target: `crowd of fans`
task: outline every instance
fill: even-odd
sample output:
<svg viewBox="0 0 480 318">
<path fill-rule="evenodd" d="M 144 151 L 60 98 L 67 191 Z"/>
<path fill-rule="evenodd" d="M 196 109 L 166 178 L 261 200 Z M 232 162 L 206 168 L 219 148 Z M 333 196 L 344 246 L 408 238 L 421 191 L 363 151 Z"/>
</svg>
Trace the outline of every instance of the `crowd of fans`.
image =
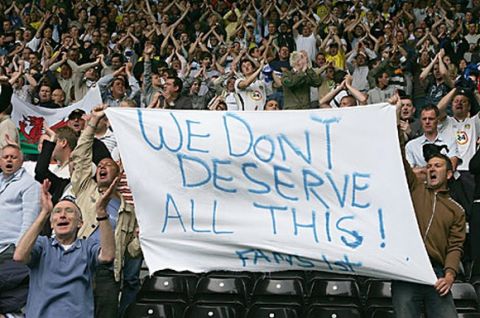
<svg viewBox="0 0 480 318">
<path fill-rule="evenodd" d="M 474 175 L 480 178 L 480 156 L 476 151 L 480 133 L 479 108 L 480 18 L 480 0 L 337 0 L 276 1 L 256 0 L 224 1 L 145 0 L 37 1 L 0 1 L 0 80 L 3 94 L 12 93 L 25 102 L 51 109 L 61 108 L 81 100 L 89 90 L 98 87 L 104 104 L 110 107 L 131 107 L 217 111 L 263 111 L 345 107 L 395 101 L 401 103 L 399 129 L 407 142 L 406 157 L 418 178 L 424 181 L 428 176 L 424 144 L 447 145 L 444 151 L 452 161 L 455 178 L 450 183 L 450 193 L 465 209 L 472 239 L 465 249 L 466 259 L 475 259 L 480 252 L 480 219 L 477 215 L 480 198 L 480 182 L 475 189 Z M 46 201 L 65 206 L 65 193 L 77 197 L 73 209 L 82 210 L 78 238 L 99 238 L 102 220 L 110 219 L 115 239 L 115 260 L 113 264 L 98 264 L 95 275 L 95 317 L 120 317 L 139 289 L 138 274 L 142 260 L 132 197 L 122 170 L 114 134 L 103 114 L 104 107 L 97 107 L 90 116 L 78 109 L 70 114 L 67 127 L 54 131 L 47 127 L 39 143 L 39 155 L 24 156 L 27 161 L 38 161 L 33 174 L 37 182 L 23 173 L 18 134 L 8 115 L 11 111 L 7 101 L 0 106 L 0 140 L 3 174 L 0 179 L 0 264 L 15 272 L 21 288 L 29 271 L 7 263 L 10 259 L 26 260 L 15 254 L 15 246 L 37 218 L 38 211 L 50 208 Z M 6 295 L 0 285 L 0 317 L 16 315 L 25 304 L 26 291 Z M 59 232 L 64 224 L 42 214 L 37 234 L 50 235 L 50 227 Z M 94 206 L 101 196 L 112 184 L 116 184 L 118 196 L 113 195 L 107 206 Z M 32 318 L 50 305 L 46 302 L 26 308 Z M 13 216 L 5 216 L 7 210 L 20 218 L 22 224 L 8 225 Z M 92 162 L 97 166 L 95 179 L 90 179 Z M 13 178 L 21 183 L 8 191 Z M 54 298 L 57 294 L 47 291 L 46 296 Z M 28 295 L 36 300 L 38 290 Z M 48 166 L 53 159 L 57 165 Z"/>
</svg>

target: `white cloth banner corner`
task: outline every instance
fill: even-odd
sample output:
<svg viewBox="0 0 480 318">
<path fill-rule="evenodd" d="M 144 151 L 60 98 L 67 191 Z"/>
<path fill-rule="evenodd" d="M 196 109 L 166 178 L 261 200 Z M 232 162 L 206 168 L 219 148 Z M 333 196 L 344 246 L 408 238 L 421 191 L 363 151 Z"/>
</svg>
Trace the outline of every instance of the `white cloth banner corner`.
<svg viewBox="0 0 480 318">
<path fill-rule="evenodd" d="M 249 271 L 318 270 L 402 280 L 433 285 L 436 279 L 419 232 L 405 177 L 397 135 L 395 109 L 387 103 L 362 107 L 308 111 L 238 112 L 187 111 L 108 108 L 106 112 L 117 137 L 121 156 L 133 194 L 140 231 L 141 245 L 150 273 L 166 268 L 198 272 L 216 270 Z"/>
</svg>

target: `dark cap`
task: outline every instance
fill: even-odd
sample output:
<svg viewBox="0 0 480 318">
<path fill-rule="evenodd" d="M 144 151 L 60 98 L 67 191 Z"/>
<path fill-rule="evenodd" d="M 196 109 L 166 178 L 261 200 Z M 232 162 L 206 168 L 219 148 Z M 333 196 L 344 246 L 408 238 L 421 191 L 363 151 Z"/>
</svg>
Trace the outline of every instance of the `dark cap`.
<svg viewBox="0 0 480 318">
<path fill-rule="evenodd" d="M 69 114 L 68 119 L 69 120 L 77 119 L 82 117 L 82 116 L 86 114 L 86 112 L 84 110 L 80 109 L 75 109 Z"/>
</svg>

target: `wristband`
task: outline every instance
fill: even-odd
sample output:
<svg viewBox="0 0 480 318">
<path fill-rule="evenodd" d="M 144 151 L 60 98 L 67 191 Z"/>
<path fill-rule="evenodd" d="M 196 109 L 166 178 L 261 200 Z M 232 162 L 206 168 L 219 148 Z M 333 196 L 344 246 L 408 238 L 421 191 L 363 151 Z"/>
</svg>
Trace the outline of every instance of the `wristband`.
<svg viewBox="0 0 480 318">
<path fill-rule="evenodd" d="M 92 125 L 89 121 L 87 124 L 87 125 L 92 128 L 94 129 L 98 128 L 94 125 Z"/>
<path fill-rule="evenodd" d="M 100 222 L 101 221 L 107 220 L 109 219 L 109 215 L 107 214 L 101 217 L 98 217 L 97 215 L 96 220 Z"/>
</svg>

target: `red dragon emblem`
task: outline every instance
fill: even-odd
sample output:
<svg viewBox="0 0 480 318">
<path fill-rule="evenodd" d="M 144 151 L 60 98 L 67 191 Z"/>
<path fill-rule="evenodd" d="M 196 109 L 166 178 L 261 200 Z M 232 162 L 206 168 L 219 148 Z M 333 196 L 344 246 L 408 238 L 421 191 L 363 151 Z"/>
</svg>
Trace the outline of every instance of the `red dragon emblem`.
<svg viewBox="0 0 480 318">
<path fill-rule="evenodd" d="M 26 137 L 26 142 L 30 144 L 37 144 L 42 134 L 44 118 L 43 117 L 29 116 L 23 116 L 23 120 L 19 121 L 19 126 L 21 133 Z"/>
<path fill-rule="evenodd" d="M 40 137 L 43 133 L 43 125 L 45 121 L 43 117 L 29 116 L 21 116 L 24 118 L 19 123 L 20 132 L 25 136 L 26 142 L 30 144 L 35 144 L 39 142 Z M 65 121 L 61 121 L 51 127 L 54 130 L 65 125 L 66 123 Z"/>
</svg>

